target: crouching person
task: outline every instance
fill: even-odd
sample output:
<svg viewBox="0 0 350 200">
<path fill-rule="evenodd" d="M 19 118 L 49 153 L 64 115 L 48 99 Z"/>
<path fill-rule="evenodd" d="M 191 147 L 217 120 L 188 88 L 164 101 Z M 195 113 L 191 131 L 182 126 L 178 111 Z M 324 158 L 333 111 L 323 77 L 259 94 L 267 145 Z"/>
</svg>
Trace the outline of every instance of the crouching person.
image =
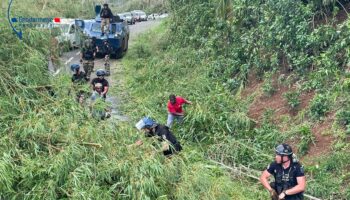
<svg viewBox="0 0 350 200">
<path fill-rule="evenodd" d="M 169 156 L 173 154 L 182 150 L 182 147 L 175 137 L 172 133 L 167 126 L 161 125 L 157 123 L 152 119 L 148 117 L 144 117 L 136 124 L 136 128 L 139 130 L 143 130 L 145 132 L 145 136 L 148 137 L 157 137 L 159 141 L 163 142 L 162 149 L 162 151 L 165 156 Z M 137 145 L 141 145 L 142 141 L 140 140 L 136 142 Z"/>
<path fill-rule="evenodd" d="M 293 158 L 293 154 L 292 149 L 288 144 L 281 144 L 276 147 L 275 151 L 276 155 L 275 157 L 275 161 L 270 164 L 263 172 L 260 178 L 260 181 L 265 188 L 270 192 L 271 198 L 273 200 L 303 200 L 304 198 L 303 192 L 305 191 L 306 185 L 306 179 L 304 173 L 304 169 L 302 165 L 298 161 Z M 268 179 L 270 176 L 274 176 L 275 182 L 269 183 Z"/>
<path fill-rule="evenodd" d="M 93 117 L 97 119 L 101 119 L 103 120 L 107 118 L 111 117 L 111 115 L 108 109 L 103 97 L 102 86 L 104 86 L 100 83 L 95 84 L 95 85 L 93 93 L 90 99 L 90 107 L 92 114 Z"/>
</svg>

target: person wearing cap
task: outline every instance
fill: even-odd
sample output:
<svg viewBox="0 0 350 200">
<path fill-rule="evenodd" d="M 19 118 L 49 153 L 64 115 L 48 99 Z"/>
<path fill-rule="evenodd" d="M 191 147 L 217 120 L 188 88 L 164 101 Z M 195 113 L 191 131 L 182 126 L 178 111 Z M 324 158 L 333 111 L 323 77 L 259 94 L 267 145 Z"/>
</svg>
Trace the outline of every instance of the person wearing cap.
<svg viewBox="0 0 350 200">
<path fill-rule="evenodd" d="M 273 200 L 278 200 L 282 199 L 287 200 L 303 200 L 303 193 L 306 187 L 306 180 L 303 166 L 297 161 L 293 157 L 294 155 L 291 147 L 287 144 L 279 144 L 275 149 L 276 156 L 275 157 L 275 161 L 270 164 L 261 174 L 260 181 L 265 188 L 270 192 L 271 198 Z M 274 176 L 275 181 L 271 183 L 268 182 L 268 180 L 271 175 Z"/>
<path fill-rule="evenodd" d="M 170 127 L 175 119 L 180 123 L 182 123 L 184 117 L 184 113 L 182 107 L 183 104 L 192 104 L 192 102 L 187 100 L 180 96 L 176 96 L 173 94 L 172 93 L 169 97 L 169 100 L 167 105 L 168 111 L 167 126 Z"/>
<path fill-rule="evenodd" d="M 142 129 L 145 133 L 145 137 L 157 137 L 159 141 L 163 143 L 162 151 L 165 156 L 169 156 L 173 154 L 182 150 L 182 147 L 180 143 L 169 129 L 167 126 L 161 125 L 157 123 L 152 119 L 148 117 L 144 117 L 135 125 L 137 129 L 141 131 Z M 138 145 L 141 145 L 143 141 L 139 140 L 135 143 Z"/>
<path fill-rule="evenodd" d="M 100 13 L 101 21 L 101 32 L 102 32 L 101 36 L 104 36 L 105 27 L 107 27 L 107 29 L 109 29 L 111 18 L 112 20 L 113 16 L 111 9 L 109 8 L 107 3 L 105 3 L 104 5 L 103 3 L 103 8 L 102 8 Z"/>
</svg>

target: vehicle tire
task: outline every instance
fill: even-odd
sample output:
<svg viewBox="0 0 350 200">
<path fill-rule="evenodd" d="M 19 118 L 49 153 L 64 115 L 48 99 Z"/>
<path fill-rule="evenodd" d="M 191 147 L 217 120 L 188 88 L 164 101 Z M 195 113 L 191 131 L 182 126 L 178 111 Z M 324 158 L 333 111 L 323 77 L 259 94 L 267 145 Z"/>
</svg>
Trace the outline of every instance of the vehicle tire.
<svg viewBox="0 0 350 200">
<path fill-rule="evenodd" d="M 119 59 L 123 57 L 123 47 L 120 47 L 115 53 L 115 55 L 114 55 L 116 59 Z"/>
<path fill-rule="evenodd" d="M 125 46 L 124 51 L 126 52 L 128 49 L 128 37 L 125 41 Z"/>
</svg>

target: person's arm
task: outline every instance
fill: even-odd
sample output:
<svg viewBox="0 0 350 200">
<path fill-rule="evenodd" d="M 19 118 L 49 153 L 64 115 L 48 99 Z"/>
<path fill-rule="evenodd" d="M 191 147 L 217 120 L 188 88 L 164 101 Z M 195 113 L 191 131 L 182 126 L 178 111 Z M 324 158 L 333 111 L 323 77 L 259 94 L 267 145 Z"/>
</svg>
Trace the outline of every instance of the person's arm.
<svg viewBox="0 0 350 200">
<path fill-rule="evenodd" d="M 305 176 L 300 176 L 302 177 L 297 177 L 297 185 L 292 188 L 289 189 L 285 191 L 285 195 L 292 195 L 300 193 L 305 191 L 306 185 L 306 180 Z"/>
<path fill-rule="evenodd" d="M 103 90 L 102 95 L 105 95 L 108 91 L 109 87 L 107 86 L 104 87 L 104 92 Z"/>
<path fill-rule="evenodd" d="M 108 8 L 109 10 L 108 9 L 109 13 L 109 18 L 112 19 L 113 18 L 113 14 L 110 8 Z"/>
<path fill-rule="evenodd" d="M 260 181 L 265 188 L 270 192 L 273 190 L 270 185 L 268 180 L 271 175 L 267 170 L 264 170 L 260 177 Z"/>
<path fill-rule="evenodd" d="M 191 106 L 192 102 L 185 99 L 184 99 L 186 104 L 190 104 Z"/>
<path fill-rule="evenodd" d="M 83 60 L 83 51 L 81 49 L 80 54 L 80 62 L 84 61 Z"/>
</svg>

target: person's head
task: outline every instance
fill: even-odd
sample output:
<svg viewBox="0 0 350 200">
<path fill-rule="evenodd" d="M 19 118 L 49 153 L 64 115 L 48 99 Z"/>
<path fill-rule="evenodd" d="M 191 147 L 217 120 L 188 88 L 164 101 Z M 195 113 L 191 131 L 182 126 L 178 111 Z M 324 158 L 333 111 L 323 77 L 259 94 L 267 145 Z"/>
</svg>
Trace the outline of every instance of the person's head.
<svg viewBox="0 0 350 200">
<path fill-rule="evenodd" d="M 102 92 L 102 87 L 104 86 L 100 83 L 96 83 L 94 87 L 97 92 Z"/>
<path fill-rule="evenodd" d="M 108 4 L 106 3 L 104 4 L 103 5 L 104 8 L 108 8 Z"/>
<path fill-rule="evenodd" d="M 103 39 L 103 44 L 106 45 L 108 44 L 108 40 L 106 38 L 104 41 Z"/>
<path fill-rule="evenodd" d="M 275 160 L 277 164 L 281 164 L 285 163 L 289 161 L 292 161 L 293 152 L 291 147 L 287 144 L 283 143 L 284 144 L 279 144 L 275 149 L 276 157 L 275 155 Z"/>
<path fill-rule="evenodd" d="M 96 76 L 100 79 L 104 79 L 105 74 L 106 74 L 105 70 L 101 69 L 100 69 L 96 71 Z"/>
<path fill-rule="evenodd" d="M 176 102 L 176 96 L 173 94 L 172 93 L 169 97 L 169 100 L 171 104 L 175 104 Z"/>
<path fill-rule="evenodd" d="M 152 131 L 153 128 L 157 126 L 157 123 L 152 119 L 148 117 L 144 117 L 135 125 L 138 130 L 142 130 L 148 133 Z"/>
<path fill-rule="evenodd" d="M 80 65 L 78 64 L 72 64 L 71 67 L 71 71 L 75 72 L 73 73 L 78 73 L 80 69 Z"/>
</svg>

